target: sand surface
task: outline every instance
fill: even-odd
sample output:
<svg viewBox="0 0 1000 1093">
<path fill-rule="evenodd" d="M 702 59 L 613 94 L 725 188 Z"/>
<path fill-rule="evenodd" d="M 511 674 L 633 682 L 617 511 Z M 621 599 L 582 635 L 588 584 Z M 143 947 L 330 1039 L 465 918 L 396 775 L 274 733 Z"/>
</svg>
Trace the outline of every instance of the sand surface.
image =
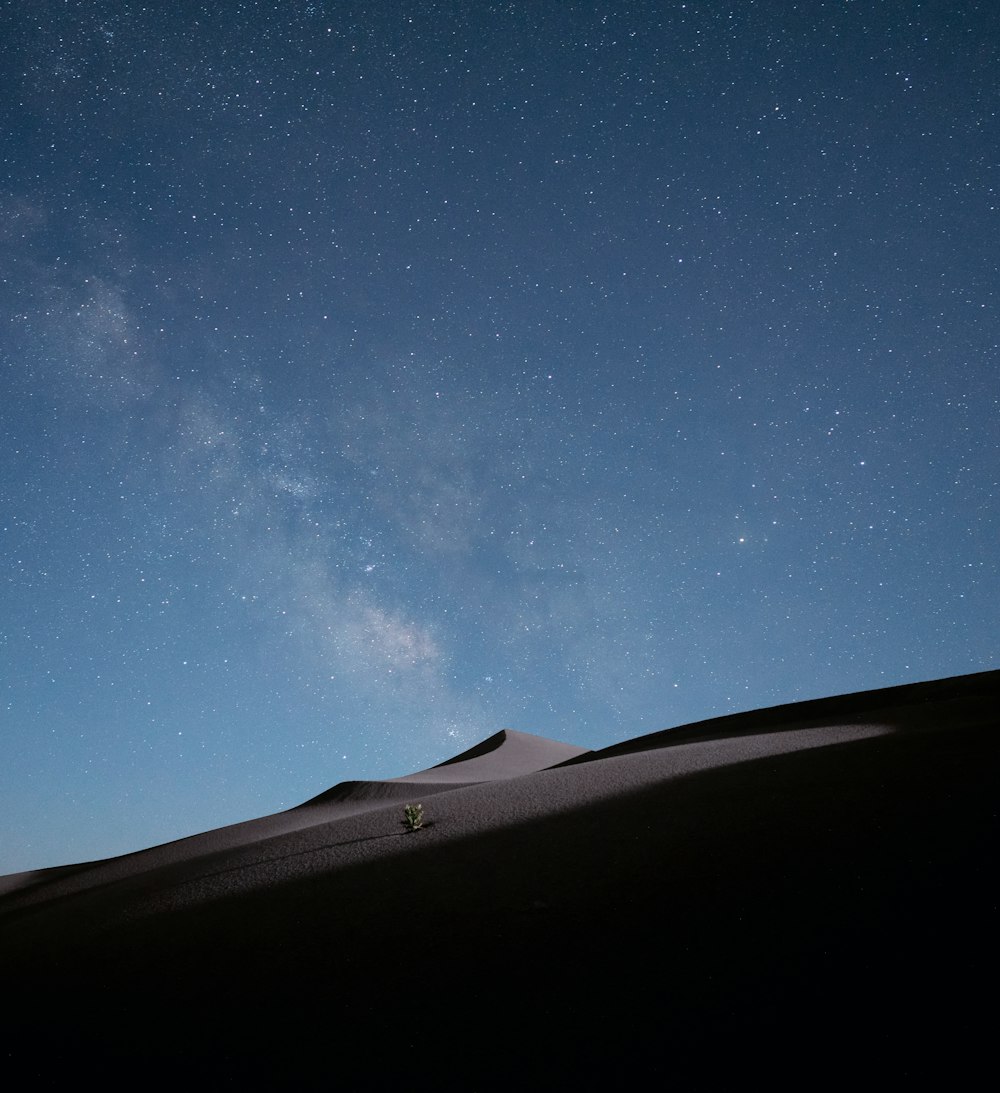
<svg viewBox="0 0 1000 1093">
<path fill-rule="evenodd" d="M 148 1065 L 181 1078 L 193 1068 L 210 1080 L 320 1081 L 339 1088 L 542 1088 L 569 1083 L 583 1089 L 673 1080 L 690 1089 L 748 1078 L 788 1088 L 844 1081 L 861 1066 L 871 1078 L 961 1080 L 991 1055 L 994 1014 L 980 992 L 996 971 L 1000 673 L 994 672 L 741 714 L 641 737 L 595 752 L 507 730 L 439 766 L 387 781 L 343 783 L 294 809 L 110 860 L 0 878 L 0 971 L 13 1012 L 7 1055 L 43 1081 L 89 1065 Z M 422 803 L 424 828 L 406 831 L 402 806 Z"/>
</svg>

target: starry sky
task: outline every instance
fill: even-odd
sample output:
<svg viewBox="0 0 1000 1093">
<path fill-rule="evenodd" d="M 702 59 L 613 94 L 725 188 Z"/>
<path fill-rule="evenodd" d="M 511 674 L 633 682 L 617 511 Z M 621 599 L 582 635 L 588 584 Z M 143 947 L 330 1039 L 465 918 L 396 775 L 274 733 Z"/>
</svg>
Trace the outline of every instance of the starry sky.
<svg viewBox="0 0 1000 1093">
<path fill-rule="evenodd" d="M 999 6 L 962 0 L 387 2 L 9 0 L 0 4 L 0 829 L 0 873 L 109 856 L 293 806 L 343 779 L 392 777 L 441 761 L 506 726 L 590 747 L 728 712 L 996 667 L 1000 581 Z"/>
</svg>

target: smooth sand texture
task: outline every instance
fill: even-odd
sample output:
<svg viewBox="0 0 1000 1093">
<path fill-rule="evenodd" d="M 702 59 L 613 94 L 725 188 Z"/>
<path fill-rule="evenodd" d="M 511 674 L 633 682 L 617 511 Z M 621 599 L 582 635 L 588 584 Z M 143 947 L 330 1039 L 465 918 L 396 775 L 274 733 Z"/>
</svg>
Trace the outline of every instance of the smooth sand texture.
<svg viewBox="0 0 1000 1093">
<path fill-rule="evenodd" d="M 992 1057 L 994 1012 L 980 990 L 996 973 L 1000 673 L 994 672 L 742 714 L 642 737 L 595 753 L 508 730 L 440 766 L 384 782 L 344 783 L 293 810 L 108 861 L 8 878 L 0 906 L 0 974 L 13 1009 L 7 1057 L 42 1081 L 100 1065 L 103 1085 L 137 1080 L 137 1064 L 185 1081 L 314 1081 L 345 1089 L 597 1088 L 671 1081 L 689 1088 L 752 1080 L 789 1088 L 868 1080 L 963 1080 Z M 404 803 L 423 803 L 426 827 L 410 834 L 402 823 Z"/>
</svg>

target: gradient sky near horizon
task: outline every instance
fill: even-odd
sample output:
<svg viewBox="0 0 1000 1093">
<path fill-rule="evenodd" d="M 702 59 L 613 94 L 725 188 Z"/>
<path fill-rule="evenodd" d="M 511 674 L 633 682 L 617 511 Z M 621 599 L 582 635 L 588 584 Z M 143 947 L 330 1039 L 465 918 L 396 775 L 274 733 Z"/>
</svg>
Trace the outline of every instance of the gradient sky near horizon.
<svg viewBox="0 0 1000 1093">
<path fill-rule="evenodd" d="M 999 6 L 992 2 L 298 2 L 0 2 L 0 544 L 0 873 L 109 856 L 289 807 L 344 779 L 396 776 L 444 760 L 505 726 L 593 747 L 718 714 L 996 667 L 1000 593 Z"/>
</svg>

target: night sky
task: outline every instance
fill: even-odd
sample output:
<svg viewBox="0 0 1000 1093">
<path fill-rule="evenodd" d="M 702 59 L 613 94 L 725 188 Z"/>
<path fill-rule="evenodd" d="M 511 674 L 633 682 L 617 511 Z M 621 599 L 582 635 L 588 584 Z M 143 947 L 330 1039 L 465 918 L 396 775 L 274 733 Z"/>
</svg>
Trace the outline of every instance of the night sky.
<svg viewBox="0 0 1000 1093">
<path fill-rule="evenodd" d="M 712 715 L 996 667 L 1000 593 L 999 4 L 966 2 L 406 2 L 160 3 L 11 0 L 0 5 L 0 535 L 0 873 L 109 856 L 292 806 L 344 779 L 392 777 L 441 761 L 506 726 L 593 747 Z"/>
</svg>

